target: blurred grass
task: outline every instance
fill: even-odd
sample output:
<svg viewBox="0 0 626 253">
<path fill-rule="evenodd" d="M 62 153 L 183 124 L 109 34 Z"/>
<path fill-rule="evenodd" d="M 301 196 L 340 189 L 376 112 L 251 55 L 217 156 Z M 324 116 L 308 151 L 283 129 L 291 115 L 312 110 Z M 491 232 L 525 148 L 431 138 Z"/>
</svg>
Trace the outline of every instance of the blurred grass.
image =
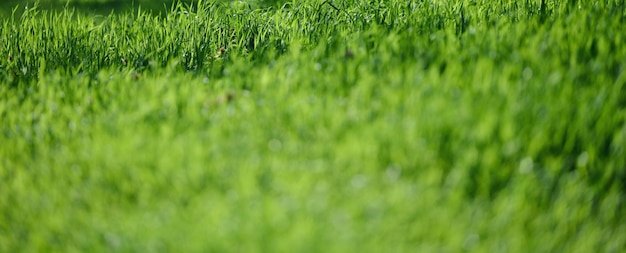
<svg viewBox="0 0 626 253">
<path fill-rule="evenodd" d="M 194 0 L 68 0 L 5 0 L 0 3 L 0 18 L 4 17 L 7 18 L 11 16 L 13 9 L 17 8 L 17 14 L 23 13 L 24 9 L 28 7 L 32 8 L 33 6 L 37 5 L 39 9 L 46 10 L 61 10 L 66 7 L 74 9 L 86 14 L 107 15 L 112 12 L 121 13 L 129 11 L 133 11 L 139 7 L 152 12 L 155 14 L 164 13 L 179 2 L 185 4 L 191 4 Z"/>
<path fill-rule="evenodd" d="M 1 23 L 0 43 L 0 252 L 59 251 L 63 252 L 142 251 L 204 252 L 208 251 L 287 252 L 620 252 L 626 245 L 624 197 L 626 192 L 626 127 L 624 1 L 561 2 L 421 1 L 333 2 L 333 6 L 316 1 L 291 2 L 283 8 L 259 9 L 240 3 L 217 4 L 208 1 L 193 10 L 180 5 L 164 15 L 150 15 L 137 10 L 98 18 L 71 10 L 31 10 Z"/>
</svg>

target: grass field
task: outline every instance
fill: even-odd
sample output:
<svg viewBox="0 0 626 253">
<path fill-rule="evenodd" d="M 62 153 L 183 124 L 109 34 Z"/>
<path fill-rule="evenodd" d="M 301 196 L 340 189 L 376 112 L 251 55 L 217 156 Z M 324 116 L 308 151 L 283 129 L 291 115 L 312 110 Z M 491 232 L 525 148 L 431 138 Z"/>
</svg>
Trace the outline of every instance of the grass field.
<svg viewBox="0 0 626 253">
<path fill-rule="evenodd" d="M 624 0 L 557 1 L 547 0 L 511 1 L 464 0 L 385 1 L 206 1 L 178 4 L 158 15 L 147 7 L 96 15 L 66 7 L 52 9 L 22 6 L 0 18 L 0 252 L 621 252 L 626 246 L 626 5 Z"/>
</svg>

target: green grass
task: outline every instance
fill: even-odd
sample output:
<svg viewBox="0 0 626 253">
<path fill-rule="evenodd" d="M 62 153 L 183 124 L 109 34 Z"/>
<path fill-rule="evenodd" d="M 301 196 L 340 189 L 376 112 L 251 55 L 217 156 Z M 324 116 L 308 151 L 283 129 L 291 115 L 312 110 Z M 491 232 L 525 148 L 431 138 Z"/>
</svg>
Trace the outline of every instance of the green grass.
<svg viewBox="0 0 626 253">
<path fill-rule="evenodd" d="M 176 6 L 163 16 L 141 9 L 98 17 L 71 10 L 46 10 L 35 8 L 0 19 L 0 252 L 619 252 L 626 247 L 626 46 L 626 7 L 623 1 L 386 1 L 212 2 Z"/>
</svg>

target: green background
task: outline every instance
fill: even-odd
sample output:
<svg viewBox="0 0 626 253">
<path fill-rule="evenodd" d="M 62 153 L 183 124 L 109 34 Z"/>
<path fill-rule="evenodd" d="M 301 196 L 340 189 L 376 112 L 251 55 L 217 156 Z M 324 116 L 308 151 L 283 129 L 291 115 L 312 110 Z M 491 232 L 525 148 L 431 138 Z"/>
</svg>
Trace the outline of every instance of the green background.
<svg viewBox="0 0 626 253">
<path fill-rule="evenodd" d="M 626 9 L 623 1 L 386 1 L 294 1 L 270 6 L 255 2 L 205 2 L 190 8 L 180 5 L 156 15 L 140 10 L 95 13 L 81 9 L 29 9 L 0 21 L 0 252 L 621 252 L 626 246 L 626 71 Z"/>
</svg>

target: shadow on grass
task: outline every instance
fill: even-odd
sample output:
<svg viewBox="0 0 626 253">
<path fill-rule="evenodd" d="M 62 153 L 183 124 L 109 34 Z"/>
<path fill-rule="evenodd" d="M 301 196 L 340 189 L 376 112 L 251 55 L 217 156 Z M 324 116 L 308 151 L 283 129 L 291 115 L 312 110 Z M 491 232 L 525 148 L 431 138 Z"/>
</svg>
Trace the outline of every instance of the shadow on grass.
<svg viewBox="0 0 626 253">
<path fill-rule="evenodd" d="M 112 12 L 121 13 L 138 9 L 140 7 L 144 10 L 148 10 L 157 15 L 165 13 L 165 11 L 170 10 L 171 6 L 179 2 L 186 4 L 194 3 L 194 0 L 69 0 L 40 0 L 37 7 L 42 10 L 61 10 L 66 7 L 73 8 L 78 11 L 89 14 L 100 15 L 110 14 Z M 0 18 L 10 17 L 13 10 L 19 15 L 27 8 L 32 8 L 38 2 L 34 0 L 5 0 L 0 2 Z"/>
</svg>

